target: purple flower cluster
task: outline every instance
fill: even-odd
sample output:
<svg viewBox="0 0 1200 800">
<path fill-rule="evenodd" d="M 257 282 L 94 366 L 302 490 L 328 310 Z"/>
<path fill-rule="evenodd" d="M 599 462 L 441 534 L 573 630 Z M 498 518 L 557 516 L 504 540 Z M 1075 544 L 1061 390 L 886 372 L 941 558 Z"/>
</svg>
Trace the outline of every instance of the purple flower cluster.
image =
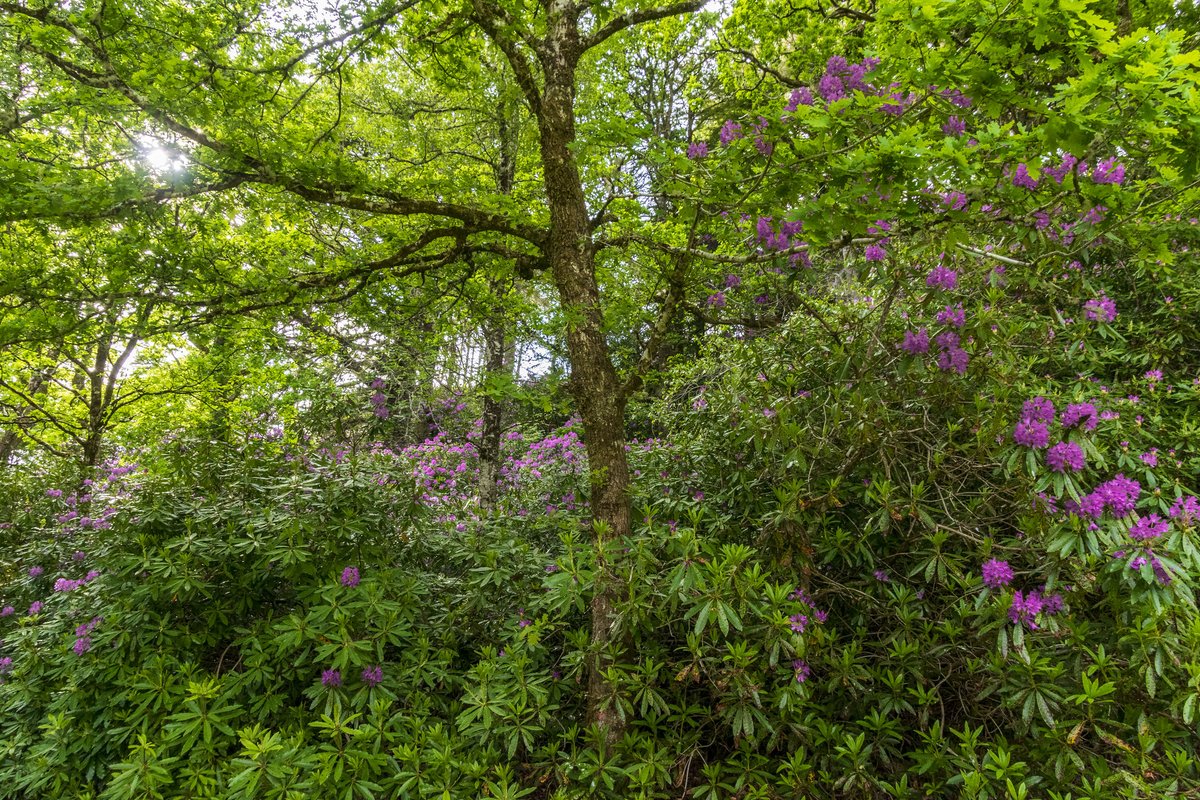
<svg viewBox="0 0 1200 800">
<path fill-rule="evenodd" d="M 360 581 L 360 575 L 357 567 L 347 566 L 342 572 L 340 580 L 341 584 L 346 587 L 356 587 Z"/>
<path fill-rule="evenodd" d="M 80 625 L 75 629 L 76 640 L 72 648 L 77 656 L 89 651 L 92 647 L 91 632 L 102 622 L 102 618 L 97 616 L 93 618 L 88 622 Z"/>
<path fill-rule="evenodd" d="M 784 108 L 788 112 L 795 112 L 800 105 L 811 106 L 814 102 L 813 94 L 809 88 L 805 87 L 801 87 L 793 90 L 789 98 L 788 105 Z"/>
<path fill-rule="evenodd" d="M 329 670 L 323 670 L 321 680 L 323 686 L 330 687 L 337 687 L 342 685 L 342 677 L 339 670 L 331 669 Z"/>
<path fill-rule="evenodd" d="M 861 91 L 865 93 L 873 93 L 874 89 L 864 81 L 867 74 L 873 70 L 879 63 L 878 59 L 868 58 L 859 63 L 848 63 L 846 59 L 840 56 L 833 56 L 828 59 L 825 72 L 818 82 L 817 89 L 819 95 L 829 103 L 845 98 L 855 91 Z"/>
<path fill-rule="evenodd" d="M 383 679 L 383 671 L 381 666 L 377 665 L 375 666 L 366 668 L 362 671 L 361 676 L 364 683 L 369 687 L 373 688 L 381 683 Z"/>
<path fill-rule="evenodd" d="M 375 416 L 380 419 L 387 419 L 390 415 L 390 411 L 387 405 L 387 398 L 383 391 L 385 385 L 382 379 L 377 378 L 370 384 L 370 388 L 375 389 L 375 393 L 370 398 L 370 402 Z"/>
<path fill-rule="evenodd" d="M 964 134 L 966 127 L 964 121 L 957 116 L 953 115 L 948 118 L 947 122 L 942 125 L 941 130 L 948 136 L 957 137 Z"/>
<path fill-rule="evenodd" d="M 1053 423 L 1055 416 L 1055 410 L 1052 401 L 1042 396 L 1038 396 L 1024 403 L 1022 409 L 1022 418 L 1030 420 L 1048 423 Z"/>
<path fill-rule="evenodd" d="M 1082 423 L 1083 429 L 1089 431 L 1094 430 L 1098 424 L 1096 407 L 1090 402 L 1075 404 L 1069 404 L 1063 412 L 1061 418 L 1062 427 L 1069 429 Z"/>
<path fill-rule="evenodd" d="M 1160 537 L 1168 532 L 1170 524 L 1167 520 L 1163 520 L 1158 514 L 1151 514 L 1135 521 L 1129 532 L 1129 537 L 1140 542 Z"/>
<path fill-rule="evenodd" d="M 1108 509 L 1116 518 L 1125 517 L 1134 510 L 1141 492 L 1141 486 L 1137 481 L 1126 478 L 1123 474 L 1119 474 L 1112 479 L 1099 485 L 1089 494 L 1084 497 L 1078 506 L 1067 505 L 1067 509 L 1080 515 L 1097 519 Z"/>
<path fill-rule="evenodd" d="M 931 288 L 938 288 L 946 290 L 953 290 L 957 285 L 957 273 L 942 265 L 939 265 L 932 270 L 927 277 L 926 281 L 926 285 Z"/>
<path fill-rule="evenodd" d="M 719 132 L 719 138 L 722 145 L 727 146 L 731 144 L 734 140 L 743 138 L 744 134 L 740 124 L 731 120 L 726 120 Z"/>
<path fill-rule="evenodd" d="M 1052 615 L 1061 612 L 1063 605 L 1063 600 L 1060 594 L 1046 595 L 1036 590 L 1024 593 L 1020 591 L 1015 592 L 1009 611 L 1009 620 L 1014 624 L 1022 624 L 1030 630 L 1038 630 L 1036 618 L 1039 614 Z"/>
<path fill-rule="evenodd" d="M 1013 439 L 1016 444 L 1035 449 L 1041 449 L 1047 447 L 1049 440 L 1049 429 L 1045 423 L 1023 418 L 1017 424 L 1013 433 Z"/>
<path fill-rule="evenodd" d="M 1005 561 L 993 558 L 982 565 L 982 575 L 984 585 L 989 588 L 1000 589 L 1010 584 L 1014 578 L 1014 574 L 1009 564 Z"/>
<path fill-rule="evenodd" d="M 1100 297 L 1086 301 L 1084 305 L 1085 313 L 1087 319 L 1100 322 L 1109 323 L 1115 320 L 1117 316 L 1117 310 L 1115 302 L 1102 293 Z"/>
<path fill-rule="evenodd" d="M 798 659 L 793 661 L 792 666 L 794 673 L 794 678 L 797 683 L 803 683 L 811 676 L 811 667 L 803 660 Z"/>
<path fill-rule="evenodd" d="M 1085 467 L 1086 461 L 1083 449 L 1078 443 L 1068 441 L 1060 442 L 1049 449 L 1046 454 L 1046 464 L 1054 472 L 1078 471 Z"/>
<path fill-rule="evenodd" d="M 708 152 L 708 146 L 706 142 L 701 141 L 690 143 L 687 149 L 687 157 L 690 159 L 698 159 L 707 156 Z"/>
<path fill-rule="evenodd" d="M 1181 525 L 1188 526 L 1194 525 L 1200 521 L 1200 503 L 1195 496 L 1178 497 L 1168 512 L 1170 517 L 1177 520 Z"/>
<path fill-rule="evenodd" d="M 77 579 L 58 578 L 53 587 L 53 592 L 66 592 L 73 591 L 95 580 L 100 575 L 100 571 L 92 570 L 87 573 L 83 578 Z"/>
<path fill-rule="evenodd" d="M 960 338 L 958 334 L 952 331 L 944 331 L 936 336 L 934 340 L 939 348 L 937 363 L 940 369 L 945 371 L 952 370 L 961 375 L 965 373 L 969 362 L 969 355 L 960 345 Z"/>
<path fill-rule="evenodd" d="M 901 348 L 912 355 L 928 353 L 930 340 L 926 328 L 922 328 L 915 333 L 911 330 L 905 332 L 903 341 Z"/>
<path fill-rule="evenodd" d="M 1012 183 L 1015 186 L 1033 190 L 1037 188 L 1038 182 L 1029 174 L 1027 165 L 1022 162 L 1016 168 L 1013 174 Z"/>
<path fill-rule="evenodd" d="M 1118 164 L 1115 158 L 1108 158 L 1096 164 L 1092 174 L 1093 181 L 1098 184 L 1115 184 L 1119 185 L 1123 182 L 1125 174 L 1125 168 L 1123 164 Z"/>
</svg>

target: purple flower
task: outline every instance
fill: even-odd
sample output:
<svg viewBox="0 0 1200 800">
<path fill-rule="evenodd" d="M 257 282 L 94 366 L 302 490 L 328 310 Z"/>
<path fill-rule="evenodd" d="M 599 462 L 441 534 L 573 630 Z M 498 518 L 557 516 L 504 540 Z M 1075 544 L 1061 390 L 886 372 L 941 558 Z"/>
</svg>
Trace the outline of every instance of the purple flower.
<svg viewBox="0 0 1200 800">
<path fill-rule="evenodd" d="M 63 494 L 62 490 L 58 489 L 48 489 L 45 493 L 46 496 L 50 498 L 61 498 Z"/>
<path fill-rule="evenodd" d="M 951 331 L 945 331 L 935 336 L 935 342 L 940 349 L 937 360 L 938 367 L 943 370 L 953 370 L 961 375 L 965 373 L 969 360 L 969 354 L 959 346 L 959 335 Z"/>
<path fill-rule="evenodd" d="M 0 674 L 8 674 L 11 670 L 13 661 L 11 657 L 0 658 Z"/>
<path fill-rule="evenodd" d="M 818 94 L 829 103 L 831 103 L 846 97 L 845 85 L 839 77 L 827 73 L 819 80 L 817 88 Z"/>
<path fill-rule="evenodd" d="M 1157 557 L 1153 557 L 1150 562 L 1152 570 L 1157 580 L 1163 585 L 1168 585 L 1173 581 L 1169 573 Z"/>
<path fill-rule="evenodd" d="M 15 608 L 11 605 L 6 605 L 0 611 L 0 617 L 5 617 L 12 616 L 15 612 Z"/>
<path fill-rule="evenodd" d="M 1036 449 L 1046 448 L 1049 441 L 1049 432 L 1048 427 L 1045 423 L 1027 419 L 1022 419 L 1014 428 L 1013 439 L 1016 444 Z"/>
<path fill-rule="evenodd" d="M 726 299 L 723 291 L 718 291 L 707 298 L 707 303 L 710 307 L 717 308 L 724 308 L 726 304 Z"/>
<path fill-rule="evenodd" d="M 1064 428 L 1071 428 L 1082 422 L 1085 430 L 1094 430 L 1098 424 L 1096 407 L 1091 403 L 1086 402 L 1078 404 L 1069 404 L 1061 415 L 1061 422 Z"/>
<path fill-rule="evenodd" d="M 383 679 L 383 671 L 381 666 L 378 665 L 364 669 L 361 674 L 363 682 L 372 688 L 379 685 Z"/>
<path fill-rule="evenodd" d="M 797 683 L 803 683 L 811 676 L 811 670 L 808 664 L 803 660 L 795 660 L 792 665 L 794 672 L 794 676 Z"/>
<path fill-rule="evenodd" d="M 1074 442 L 1059 442 L 1046 452 L 1046 465 L 1055 472 L 1077 471 L 1083 469 L 1085 465 L 1085 455 L 1080 445 Z"/>
<path fill-rule="evenodd" d="M 803 87 L 793 90 L 790 96 L 789 101 L 785 109 L 788 112 L 795 112 L 800 105 L 810 106 L 813 105 L 814 99 L 811 90 L 806 87 Z"/>
<path fill-rule="evenodd" d="M 1025 163 L 1020 163 L 1017 167 L 1013 175 L 1012 182 L 1014 186 L 1026 188 L 1032 190 L 1037 188 L 1038 182 L 1031 177 Z"/>
<path fill-rule="evenodd" d="M 998 589 L 1010 584 L 1014 578 L 1014 574 L 1009 564 L 1005 561 L 993 558 L 983 564 L 982 573 L 984 585 L 990 588 Z"/>
<path fill-rule="evenodd" d="M 1157 448 L 1153 448 L 1152 450 L 1141 454 L 1139 459 L 1149 467 L 1157 467 L 1158 461 Z"/>
<path fill-rule="evenodd" d="M 722 145 L 727 146 L 733 141 L 737 139 L 741 139 L 744 135 L 740 124 L 730 120 L 726 120 L 719 133 L 719 138 Z"/>
<path fill-rule="evenodd" d="M 1052 402 L 1041 395 L 1023 403 L 1022 418 L 1027 420 L 1053 423 L 1055 416 L 1055 410 Z"/>
<path fill-rule="evenodd" d="M 1036 616 L 1043 611 L 1044 602 L 1040 594 L 1035 591 L 1024 593 L 1017 591 L 1014 595 L 1009 612 L 1009 619 L 1014 624 L 1023 624 L 1032 631 L 1038 628 L 1035 620 Z"/>
<path fill-rule="evenodd" d="M 1085 302 L 1084 306 L 1087 319 L 1100 322 L 1109 323 L 1115 320 L 1117 316 L 1117 309 L 1114 301 L 1103 294 L 1098 298 L 1089 300 Z"/>
<path fill-rule="evenodd" d="M 28 575 L 32 578 L 36 578 L 44 573 L 44 568 L 40 566 L 32 566 L 28 571 Z"/>
<path fill-rule="evenodd" d="M 91 649 L 92 642 L 89 636 L 82 636 L 77 638 L 73 646 L 73 649 L 76 655 L 80 656 Z"/>
<path fill-rule="evenodd" d="M 343 571 L 340 581 L 343 586 L 350 587 L 354 587 L 358 585 L 360 581 L 360 577 L 358 568 L 351 566 L 347 566 Z"/>
<path fill-rule="evenodd" d="M 873 575 L 877 581 L 884 582 L 890 582 L 890 578 L 884 570 L 878 569 L 873 572 Z"/>
<path fill-rule="evenodd" d="M 911 354 L 920 354 L 927 353 L 929 349 L 929 337 L 925 328 L 921 328 L 918 332 L 906 331 L 901 348 Z"/>
<path fill-rule="evenodd" d="M 1101 161 L 1096 165 L 1092 174 L 1093 181 L 1098 184 L 1121 184 L 1124 178 L 1125 168 L 1123 164 L 1117 164 L 1115 158 L 1111 158 Z"/>
<path fill-rule="evenodd" d="M 321 680 L 323 685 L 327 687 L 334 687 L 342 685 L 342 678 L 339 670 L 331 669 L 329 670 L 323 670 Z"/>
<path fill-rule="evenodd" d="M 708 153 L 708 147 L 707 142 L 694 142 L 690 143 L 687 149 L 687 157 L 690 159 L 696 159 L 705 157 Z"/>
<path fill-rule="evenodd" d="M 30 605 L 28 613 L 31 615 L 36 615 L 40 613 L 43 607 L 42 601 L 35 601 Z"/>
<path fill-rule="evenodd" d="M 881 243 L 872 243 L 865 248 L 864 255 L 865 259 L 870 262 L 877 262 L 886 260 L 887 253 Z"/>
<path fill-rule="evenodd" d="M 734 289 L 740 286 L 742 282 L 740 276 L 734 274 L 726 275 L 725 284 L 725 289 Z"/>
<path fill-rule="evenodd" d="M 965 323 L 965 310 L 961 303 L 953 307 L 948 305 L 937 314 L 937 322 L 941 324 L 947 324 L 960 329 Z"/>
<path fill-rule="evenodd" d="M 85 559 L 87 555 L 82 551 L 78 550 L 73 553 L 72 559 L 75 561 L 81 561 Z"/>
<path fill-rule="evenodd" d="M 1139 541 L 1143 541 L 1160 537 L 1168 531 L 1170 525 L 1168 521 L 1164 520 L 1156 513 L 1137 519 L 1129 532 L 1129 537 Z"/>
<path fill-rule="evenodd" d="M 1180 524 L 1187 526 L 1193 525 L 1200 521 L 1200 502 L 1196 497 L 1191 496 L 1177 498 L 1168 513 L 1171 518 L 1179 520 Z"/>
<path fill-rule="evenodd" d="M 926 283 L 929 288 L 939 288 L 947 290 L 951 290 L 955 288 L 957 284 L 957 272 L 940 265 L 933 269 L 927 277 Z"/>
<path fill-rule="evenodd" d="M 806 614 L 798 613 L 789 617 L 790 627 L 793 632 L 804 633 L 808 623 L 808 618 Z"/>
<path fill-rule="evenodd" d="M 1126 516 L 1134 510 L 1138 498 L 1141 492 L 1141 486 L 1137 481 L 1129 479 L 1120 473 L 1112 479 L 1098 486 L 1093 493 L 1101 502 L 1101 509 L 1108 508 L 1117 519 Z"/>
<path fill-rule="evenodd" d="M 965 122 L 957 116 L 950 116 L 946 123 L 941 128 L 946 135 L 955 137 L 960 136 L 965 133 Z"/>
</svg>

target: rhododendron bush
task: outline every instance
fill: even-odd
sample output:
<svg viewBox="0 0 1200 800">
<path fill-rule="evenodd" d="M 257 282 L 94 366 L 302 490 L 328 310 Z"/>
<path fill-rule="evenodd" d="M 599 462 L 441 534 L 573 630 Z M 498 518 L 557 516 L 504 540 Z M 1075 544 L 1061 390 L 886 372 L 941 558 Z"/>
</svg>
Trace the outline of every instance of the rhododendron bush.
<svg viewBox="0 0 1200 800">
<path fill-rule="evenodd" d="M 11 186 L 0 199 L 12 261 L 0 290 L 3 501 L 0 524 L 0 797 L 139 797 L 1152 798 L 1200 794 L 1200 262 L 1200 20 L 1186 8 L 1132 3 L 849 3 L 828 4 L 578 3 L 363 3 L 325 20 L 287 4 L 87 9 L 0 3 L 1 79 L 17 99 L 0 166 Z M 163 51 L 163 63 L 132 70 L 135 53 Z"/>
</svg>

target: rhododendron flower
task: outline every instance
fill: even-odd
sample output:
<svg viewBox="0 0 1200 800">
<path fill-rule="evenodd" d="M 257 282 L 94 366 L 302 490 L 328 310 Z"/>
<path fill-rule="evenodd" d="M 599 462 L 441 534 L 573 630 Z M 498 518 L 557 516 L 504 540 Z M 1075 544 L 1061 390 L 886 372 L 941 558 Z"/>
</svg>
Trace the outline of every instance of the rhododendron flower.
<svg viewBox="0 0 1200 800">
<path fill-rule="evenodd" d="M 948 136 L 960 136 L 965 133 L 965 122 L 957 116 L 952 115 L 942 126 L 942 131 Z"/>
<path fill-rule="evenodd" d="M 800 105 L 810 106 L 814 104 L 814 99 L 811 90 L 806 87 L 802 87 L 793 90 L 790 96 L 789 101 L 785 109 L 788 112 L 795 112 Z"/>
<path fill-rule="evenodd" d="M 1012 179 L 1012 185 L 1025 188 L 1032 190 L 1037 188 L 1038 183 L 1029 173 L 1026 163 L 1020 163 L 1014 172 Z"/>
<path fill-rule="evenodd" d="M 329 670 L 323 670 L 321 681 L 324 686 L 329 687 L 336 687 L 342 685 L 342 678 L 339 670 L 331 669 Z"/>
<path fill-rule="evenodd" d="M 1022 418 L 1034 421 L 1053 423 L 1055 416 L 1055 410 L 1052 402 L 1048 399 L 1042 396 L 1038 396 L 1024 403 L 1022 409 Z"/>
<path fill-rule="evenodd" d="M 28 574 L 31 578 L 35 578 L 39 576 L 44 573 L 44 568 L 40 566 L 35 566 L 28 569 Z"/>
<path fill-rule="evenodd" d="M 1086 301 L 1084 305 L 1086 318 L 1090 320 L 1108 323 L 1114 321 L 1117 316 L 1117 309 L 1114 301 L 1102 294 L 1099 298 Z"/>
<path fill-rule="evenodd" d="M 359 570 L 355 567 L 351 566 L 347 566 L 343 571 L 340 580 L 342 585 L 348 587 L 354 587 L 359 584 L 360 580 Z"/>
<path fill-rule="evenodd" d="M 377 666 L 365 668 L 361 673 L 362 681 L 370 687 L 374 687 L 380 684 L 383 679 L 383 672 L 381 666 Z"/>
<path fill-rule="evenodd" d="M 1085 430 L 1094 430 L 1098 424 L 1096 407 L 1092 404 L 1087 402 L 1078 404 L 1069 404 L 1063 412 L 1061 418 L 1061 422 L 1064 428 L 1072 428 L 1082 422 Z"/>
<path fill-rule="evenodd" d="M 687 149 L 687 157 L 690 159 L 696 159 L 705 157 L 708 153 L 708 146 L 706 142 L 691 142 Z"/>
<path fill-rule="evenodd" d="M 1200 522 L 1200 503 L 1195 496 L 1178 497 L 1168 512 L 1170 517 L 1179 521 L 1179 523 L 1185 526 L 1190 526 Z"/>
<path fill-rule="evenodd" d="M 1016 444 L 1036 449 L 1045 448 L 1049 442 L 1049 432 L 1048 427 L 1045 423 L 1023 418 L 1014 428 L 1013 439 Z"/>
<path fill-rule="evenodd" d="M 1085 465 L 1085 455 L 1081 446 L 1074 442 L 1061 442 L 1048 449 L 1046 456 L 1046 463 L 1049 468 L 1056 472 L 1077 471 L 1083 469 Z"/>
<path fill-rule="evenodd" d="M 707 297 L 707 304 L 711 307 L 720 309 L 725 307 L 726 303 L 724 292 L 719 291 Z"/>
<path fill-rule="evenodd" d="M 1110 158 L 1102 161 L 1095 165 L 1092 175 L 1093 181 L 1098 184 L 1122 184 L 1125 173 L 1125 168 L 1123 164 L 1118 164 L 1114 158 Z"/>
<path fill-rule="evenodd" d="M 983 582 L 986 587 L 997 589 L 1010 585 L 1015 575 L 1009 564 L 1005 561 L 993 558 L 983 564 L 982 569 Z"/>
<path fill-rule="evenodd" d="M 864 249 L 864 259 L 870 262 L 886 261 L 887 253 L 881 243 L 871 243 Z"/>
<path fill-rule="evenodd" d="M 1168 531 L 1170 525 L 1168 521 L 1164 520 L 1156 513 L 1137 519 L 1129 532 L 1129 537 L 1136 540 L 1143 541 L 1160 537 Z"/>
<path fill-rule="evenodd" d="M 794 660 L 792 665 L 794 672 L 796 683 L 803 683 L 811 676 L 811 669 L 807 663 L 803 660 Z"/>
<path fill-rule="evenodd" d="M 926 283 L 929 288 L 939 288 L 947 290 L 951 290 L 955 288 L 957 284 L 957 273 L 943 266 L 939 265 L 932 270 L 927 277 Z"/>
<path fill-rule="evenodd" d="M 789 617 L 790 627 L 793 632 L 804 633 L 808 623 L 808 618 L 806 614 L 798 613 Z"/>
<path fill-rule="evenodd" d="M 911 354 L 920 354 L 927 353 L 929 349 L 929 338 L 926 328 L 921 328 L 918 332 L 906 331 L 901 348 Z"/>
<path fill-rule="evenodd" d="M 1153 448 L 1152 450 L 1141 454 L 1139 459 L 1148 466 L 1155 467 L 1158 465 L 1158 461 L 1157 448 Z"/>
<path fill-rule="evenodd" d="M 743 137 L 742 125 L 731 120 L 726 120 L 719 133 L 719 139 L 723 145 L 727 146 L 733 141 Z"/>
</svg>

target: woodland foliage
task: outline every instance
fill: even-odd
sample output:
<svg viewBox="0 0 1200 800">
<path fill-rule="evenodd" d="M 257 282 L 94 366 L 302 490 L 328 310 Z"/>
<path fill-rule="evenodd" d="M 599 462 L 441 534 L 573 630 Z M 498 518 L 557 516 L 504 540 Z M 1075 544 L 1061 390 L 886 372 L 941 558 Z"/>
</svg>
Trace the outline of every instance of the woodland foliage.
<svg viewBox="0 0 1200 800">
<path fill-rule="evenodd" d="M 1 3 L 0 284 L 0 797 L 158 798 L 445 797 L 846 798 L 1157 798 L 1200 793 L 1200 451 L 1196 448 L 1200 402 L 1200 19 L 1190 7 L 1153 2 L 732 3 L 385 3 L 319 9 L 290 4 Z"/>
</svg>

